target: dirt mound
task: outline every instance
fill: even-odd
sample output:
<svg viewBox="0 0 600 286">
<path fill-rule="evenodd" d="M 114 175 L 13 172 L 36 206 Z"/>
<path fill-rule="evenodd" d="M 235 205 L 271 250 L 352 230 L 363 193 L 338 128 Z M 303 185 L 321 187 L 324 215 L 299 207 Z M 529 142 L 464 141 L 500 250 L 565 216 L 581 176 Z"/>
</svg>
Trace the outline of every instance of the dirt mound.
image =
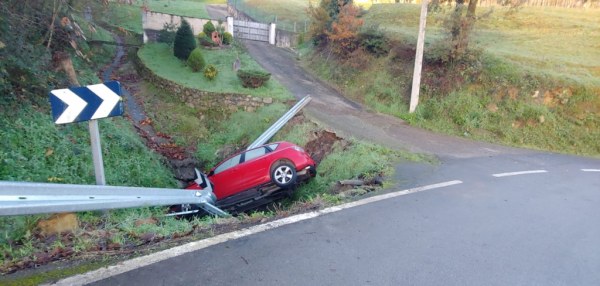
<svg viewBox="0 0 600 286">
<path fill-rule="evenodd" d="M 322 161 L 324 157 L 331 153 L 333 149 L 335 144 L 339 142 L 342 148 L 346 148 L 350 143 L 338 136 L 333 132 L 325 130 L 319 130 L 321 131 L 316 131 L 311 134 L 312 139 L 305 145 L 305 149 L 311 156 L 315 161 L 318 165 Z"/>
</svg>

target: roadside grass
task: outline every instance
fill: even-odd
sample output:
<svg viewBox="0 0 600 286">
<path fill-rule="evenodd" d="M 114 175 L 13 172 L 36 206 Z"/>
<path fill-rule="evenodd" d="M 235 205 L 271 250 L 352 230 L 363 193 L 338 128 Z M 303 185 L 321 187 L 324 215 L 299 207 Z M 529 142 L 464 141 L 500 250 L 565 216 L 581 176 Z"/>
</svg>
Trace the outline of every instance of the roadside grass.
<svg viewBox="0 0 600 286">
<path fill-rule="evenodd" d="M 210 133 L 207 126 L 212 125 L 212 118 L 218 115 L 204 117 L 194 108 L 188 106 L 175 97 L 161 89 L 148 82 L 144 82 L 140 93 L 147 95 L 140 97 L 146 113 L 149 118 L 152 118 L 153 126 L 157 132 L 167 134 L 172 137 L 176 144 L 180 146 L 196 146 L 199 140 L 203 140 L 210 136 Z"/>
<path fill-rule="evenodd" d="M 262 87 L 254 89 L 244 88 L 232 68 L 232 63 L 239 57 L 242 68 L 246 69 L 265 70 L 239 47 L 235 45 L 229 48 L 219 49 L 214 50 L 204 49 L 202 51 L 207 64 L 211 64 L 215 66 L 219 72 L 216 78 L 212 81 L 205 78 L 202 72 L 197 73 L 193 72 L 184 62 L 177 59 L 173 54 L 172 49 L 169 45 L 161 43 L 154 43 L 152 44 L 147 44 L 139 50 L 138 55 L 144 64 L 157 75 L 186 87 L 208 91 L 222 93 L 226 93 L 245 94 L 262 97 L 270 97 L 280 100 L 293 99 L 291 93 L 284 88 L 276 79 L 272 78 Z"/>
<path fill-rule="evenodd" d="M 47 108 L 31 107 L 21 107 L 17 115 L 0 117 L 1 134 L 0 147 L 0 180 L 81 184 L 94 184 L 95 180 L 89 141 L 89 131 L 84 123 L 55 126 Z M 173 187 L 177 185 L 170 171 L 166 169 L 158 155 L 148 150 L 132 128 L 129 122 L 121 118 L 113 118 L 100 121 L 100 129 L 106 178 L 108 185 L 159 187 Z M 16 216 L 0 218 L 0 266 L 27 258 L 33 259 L 33 255 L 48 246 L 40 245 L 42 241 L 35 236 L 37 220 L 48 216 Z M 84 245 L 78 248 L 82 251 L 88 248 Z"/>
<path fill-rule="evenodd" d="M 14 117 L 0 117 L 0 124 L 2 128 L 0 159 L 3 163 L 0 167 L 0 176 L 1 180 L 18 181 L 68 183 L 77 184 L 95 184 L 89 137 L 89 132 L 85 123 L 78 123 L 58 126 L 54 124 L 48 108 L 38 109 L 31 107 L 21 107 L 22 115 Z M 148 151 L 128 122 L 120 117 L 99 121 L 107 184 L 114 185 L 165 187 L 175 185 L 170 173 L 161 163 L 161 159 L 155 154 Z"/>
<path fill-rule="evenodd" d="M 350 139 L 350 145 L 345 147 L 339 144 L 335 145 L 332 153 L 325 157 L 323 161 L 319 164 L 317 176 L 306 184 L 301 186 L 294 194 L 295 200 L 306 201 L 310 201 L 316 198 L 325 198 L 327 202 L 338 203 L 346 201 L 346 194 L 340 193 L 332 193 L 331 191 L 339 180 L 360 179 L 367 181 L 378 176 L 388 177 L 394 174 L 394 165 L 402 161 L 433 162 L 434 159 L 424 155 L 393 150 L 367 142 Z M 366 189 L 358 187 L 353 189 L 355 191 L 359 190 L 358 194 L 363 194 L 368 192 Z"/>
</svg>

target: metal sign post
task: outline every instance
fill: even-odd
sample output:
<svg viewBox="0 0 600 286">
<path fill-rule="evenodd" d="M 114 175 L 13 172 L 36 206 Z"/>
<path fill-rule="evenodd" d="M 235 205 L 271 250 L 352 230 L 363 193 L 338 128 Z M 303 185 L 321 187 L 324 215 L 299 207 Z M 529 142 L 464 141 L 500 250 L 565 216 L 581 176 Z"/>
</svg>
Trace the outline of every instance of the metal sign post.
<svg viewBox="0 0 600 286">
<path fill-rule="evenodd" d="M 123 104 L 121 96 L 121 87 L 119 81 L 112 81 L 101 84 L 91 85 L 84 87 L 78 87 L 54 90 L 50 92 L 50 101 L 52 108 L 53 117 L 56 124 L 64 124 L 85 121 L 89 121 L 89 126 L 92 154 L 96 180 L 96 185 L 106 185 L 101 148 L 99 131 L 97 119 L 123 115 Z"/>
<path fill-rule="evenodd" d="M 104 170 L 100 139 L 99 129 L 97 120 L 90 120 L 89 123 L 90 138 L 91 142 L 92 156 L 94 166 L 96 182 L 97 185 L 106 185 L 106 180 Z"/>
</svg>

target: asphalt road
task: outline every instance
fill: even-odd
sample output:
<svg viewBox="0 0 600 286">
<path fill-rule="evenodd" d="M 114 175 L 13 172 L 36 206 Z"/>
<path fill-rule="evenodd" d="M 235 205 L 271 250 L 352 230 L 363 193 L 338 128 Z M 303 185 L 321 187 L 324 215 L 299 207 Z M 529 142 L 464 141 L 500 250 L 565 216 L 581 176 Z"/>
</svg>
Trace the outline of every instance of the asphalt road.
<svg viewBox="0 0 600 286">
<path fill-rule="evenodd" d="M 417 164 L 399 166 L 397 178 L 403 185 L 420 186 L 454 180 L 463 182 L 451 186 L 414 193 L 351 208 L 219 244 L 102 280 L 91 285 L 256 285 L 600 285 L 600 208 L 600 160 L 549 154 L 531 154 L 447 160 L 437 167 Z"/>
</svg>

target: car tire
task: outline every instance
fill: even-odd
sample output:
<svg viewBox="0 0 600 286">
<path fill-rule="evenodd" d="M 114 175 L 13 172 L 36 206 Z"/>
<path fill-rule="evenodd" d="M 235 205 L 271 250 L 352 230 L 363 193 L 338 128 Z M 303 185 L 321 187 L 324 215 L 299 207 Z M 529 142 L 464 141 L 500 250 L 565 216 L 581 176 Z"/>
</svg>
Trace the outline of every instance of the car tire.
<svg viewBox="0 0 600 286">
<path fill-rule="evenodd" d="M 271 173 L 271 179 L 273 183 L 282 188 L 287 188 L 295 184 L 297 178 L 297 174 L 294 166 L 288 162 L 283 162 L 276 165 L 273 169 Z"/>
</svg>

